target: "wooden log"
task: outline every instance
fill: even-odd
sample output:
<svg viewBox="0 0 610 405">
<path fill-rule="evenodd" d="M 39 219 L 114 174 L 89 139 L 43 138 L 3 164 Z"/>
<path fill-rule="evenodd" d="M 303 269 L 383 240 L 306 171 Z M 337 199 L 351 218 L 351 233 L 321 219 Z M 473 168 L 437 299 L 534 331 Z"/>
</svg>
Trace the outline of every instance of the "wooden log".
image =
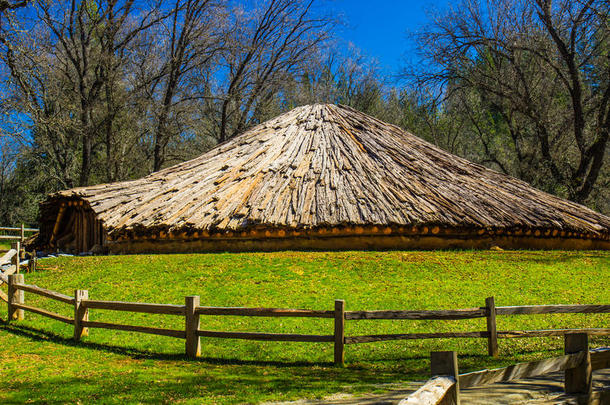
<svg viewBox="0 0 610 405">
<path fill-rule="evenodd" d="M 185 299 L 185 347 L 186 353 L 189 358 L 195 358 L 201 355 L 200 337 L 197 333 L 200 326 L 200 316 L 196 313 L 195 308 L 199 306 L 200 300 L 200 296 L 187 296 Z"/>
<path fill-rule="evenodd" d="M 265 308 L 250 308 L 228 307 L 203 307 L 199 306 L 194 310 L 198 315 L 245 316 L 272 317 L 304 317 L 327 318 L 334 318 L 334 311 L 315 310 L 295 309 Z"/>
<path fill-rule="evenodd" d="M 489 370 L 482 370 L 465 374 L 459 375 L 459 382 L 462 389 L 478 386 L 486 385 L 499 382 L 507 382 L 566 370 L 582 363 L 585 353 L 578 353 L 526 363 L 519 363 L 507 367 Z"/>
<path fill-rule="evenodd" d="M 20 244 L 19 242 L 15 242 L 11 244 L 11 250 L 16 250 L 16 254 L 12 256 L 12 263 L 16 268 L 16 273 L 20 273 Z"/>
<path fill-rule="evenodd" d="M 582 361 L 570 368 L 566 368 L 565 373 L 565 392 L 568 394 L 590 394 L 592 390 L 592 368 L 589 350 L 588 335 L 585 333 L 573 333 L 566 334 L 564 339 L 566 355 L 579 353 L 583 356 Z"/>
<path fill-rule="evenodd" d="M 111 301 L 89 300 L 83 300 L 82 304 L 85 308 L 94 309 L 101 309 L 110 310 L 135 312 L 157 314 L 180 315 L 185 315 L 185 306 L 180 305 L 145 303 L 129 302 Z"/>
<path fill-rule="evenodd" d="M 140 326 L 130 325 L 116 324 L 103 322 L 91 321 L 83 321 L 82 324 L 83 327 L 94 328 L 98 328 L 116 330 L 135 332 L 159 335 L 180 338 L 185 339 L 185 332 L 182 330 L 175 330 L 159 328 Z"/>
<path fill-rule="evenodd" d="M 567 313 L 610 313 L 610 305 L 532 305 L 530 306 L 512 306 L 496 307 L 496 311 L 497 315 L 516 315 L 525 314 L 529 315 L 534 314 L 544 314 Z"/>
<path fill-rule="evenodd" d="M 450 390 L 455 386 L 456 381 L 451 377 L 442 376 L 444 377 L 434 377 L 426 382 L 425 384 L 412 394 L 398 403 L 398 405 L 436 405 L 442 403 L 448 392 Z"/>
<path fill-rule="evenodd" d="M 237 339 L 250 340 L 269 341 L 281 341 L 304 342 L 334 342 L 334 335 L 312 335 L 290 334 L 243 332 L 228 332 L 214 331 L 198 330 L 197 335 L 204 337 L 224 338 Z"/>
<path fill-rule="evenodd" d="M 88 335 L 88 328 L 82 326 L 82 323 L 89 320 L 89 312 L 87 308 L 82 305 L 82 301 L 88 299 L 88 290 L 75 290 L 74 300 L 74 337 L 75 341 L 79 341 L 83 337 Z"/>
<path fill-rule="evenodd" d="M 13 304 L 13 307 L 21 310 L 30 312 L 50 318 L 56 320 L 69 324 L 73 324 L 73 319 L 56 313 L 39 308 L 25 305 L 23 304 Z"/>
<path fill-rule="evenodd" d="M 472 308 L 470 309 L 444 310 L 427 310 L 409 311 L 391 310 L 369 311 L 348 311 L 345 315 L 347 320 L 374 319 L 389 319 L 434 320 L 448 320 L 469 319 L 485 317 L 487 311 L 483 308 Z"/>
<path fill-rule="evenodd" d="M 577 333 L 581 332 L 596 336 L 601 336 L 610 335 L 610 328 L 585 328 L 581 329 L 561 329 L 539 330 L 507 331 L 498 331 L 498 338 L 519 338 L 540 337 L 563 336 L 569 333 Z"/>
<path fill-rule="evenodd" d="M 15 254 L 17 254 L 17 250 L 11 248 L 11 249 L 4 254 L 0 259 L 0 265 L 2 265 L 7 264 L 12 262 L 12 259 Z"/>
<path fill-rule="evenodd" d="M 454 384 L 448 388 L 442 399 L 442 404 L 453 404 L 458 405 L 460 404 L 459 393 L 459 373 L 457 357 L 457 352 L 453 351 L 443 351 L 439 352 L 431 352 L 430 358 L 431 360 L 431 374 L 434 376 L 443 376 L 453 378 Z"/>
<path fill-rule="evenodd" d="M 488 338 L 488 355 L 495 357 L 498 357 L 498 339 L 496 323 L 496 310 L 494 297 L 488 297 L 485 302 L 486 306 L 486 314 Z"/>
<path fill-rule="evenodd" d="M 34 250 L 32 257 L 31 256 L 28 262 L 28 272 L 31 273 L 36 271 L 37 265 L 37 259 L 35 251 Z"/>
<path fill-rule="evenodd" d="M 334 329 L 334 364 L 340 366 L 344 366 L 344 355 L 345 333 L 345 300 L 335 300 Z"/>
<path fill-rule="evenodd" d="M 74 298 L 67 295 L 39 287 L 35 285 L 24 284 L 18 283 L 20 284 L 15 284 L 15 288 L 23 291 L 32 293 L 49 298 L 69 304 L 74 304 Z"/>
<path fill-rule="evenodd" d="M 381 341 L 396 340 L 422 339 L 445 338 L 487 338 L 487 331 L 475 331 L 473 332 L 447 332 L 425 333 L 392 334 L 369 335 L 346 337 L 345 340 L 345 344 L 351 344 L 375 342 Z"/>
<path fill-rule="evenodd" d="M 601 369 L 610 368 L 610 349 L 598 349 L 591 351 L 590 350 L 591 366 L 593 371 Z"/>
<path fill-rule="evenodd" d="M 9 322 L 13 320 L 24 320 L 24 313 L 23 308 L 17 307 L 24 304 L 24 295 L 23 291 L 19 290 L 15 287 L 15 284 L 24 283 L 24 278 L 23 274 L 12 274 L 8 276 L 8 315 L 7 319 Z"/>
<path fill-rule="evenodd" d="M 25 230 L 24 225 L 25 224 L 21 223 L 20 232 L 20 242 L 23 246 L 23 244 L 25 241 Z"/>
</svg>

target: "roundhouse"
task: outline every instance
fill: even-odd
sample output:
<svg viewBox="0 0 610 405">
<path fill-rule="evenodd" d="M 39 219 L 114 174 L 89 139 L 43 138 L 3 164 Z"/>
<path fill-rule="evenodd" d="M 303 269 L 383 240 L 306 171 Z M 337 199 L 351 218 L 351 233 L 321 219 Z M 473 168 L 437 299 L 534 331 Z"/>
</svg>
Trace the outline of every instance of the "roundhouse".
<svg viewBox="0 0 610 405">
<path fill-rule="evenodd" d="M 540 191 L 521 181 L 451 154 L 401 129 L 344 106 L 319 104 L 300 107 L 259 125 L 196 158 L 136 180 L 71 189 L 52 194 L 41 204 L 39 248 L 76 252 L 93 250 L 117 253 L 279 250 L 487 248 L 496 245 L 502 248 L 571 249 L 608 249 L 610 245 L 610 218 L 583 206 Z"/>
</svg>

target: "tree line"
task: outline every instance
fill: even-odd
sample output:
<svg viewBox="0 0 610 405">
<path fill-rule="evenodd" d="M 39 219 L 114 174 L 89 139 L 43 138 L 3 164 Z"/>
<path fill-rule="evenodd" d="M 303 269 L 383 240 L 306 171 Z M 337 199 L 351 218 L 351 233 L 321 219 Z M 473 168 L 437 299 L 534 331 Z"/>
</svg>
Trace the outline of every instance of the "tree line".
<svg viewBox="0 0 610 405">
<path fill-rule="evenodd" d="M 326 11 L 322 0 L 187 0 L 136 2 L 132 0 L 34 0 L 28 1 L 0 0 L 0 223 L 35 223 L 38 202 L 51 192 L 67 188 L 136 178 L 195 156 L 261 122 L 299 105 L 321 102 L 345 104 L 399 126 L 456 154 L 519 178 L 539 188 L 610 213 L 610 171 L 608 166 L 610 119 L 610 55 L 608 1 L 492 0 L 468 0 L 430 16 L 430 23 L 413 36 L 419 46 L 418 63 L 404 64 L 397 76 L 386 78 L 374 61 L 338 39 L 334 32 L 344 23 Z"/>
</svg>

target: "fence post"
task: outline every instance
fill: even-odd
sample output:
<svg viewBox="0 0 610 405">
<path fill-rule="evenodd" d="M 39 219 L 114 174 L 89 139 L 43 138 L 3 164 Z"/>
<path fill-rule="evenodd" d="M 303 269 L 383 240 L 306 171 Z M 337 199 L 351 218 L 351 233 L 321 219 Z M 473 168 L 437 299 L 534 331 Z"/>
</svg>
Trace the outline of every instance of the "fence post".
<svg viewBox="0 0 610 405">
<path fill-rule="evenodd" d="M 488 354 L 494 357 L 498 357 L 498 347 L 496 319 L 496 313 L 495 300 L 493 296 L 485 299 L 486 309 L 487 328 L 488 336 Z"/>
<path fill-rule="evenodd" d="M 24 291 L 15 288 L 14 284 L 19 283 L 24 284 L 24 278 L 23 274 L 12 274 L 8 276 L 8 321 L 15 320 L 24 320 L 24 312 L 22 309 L 18 309 L 13 306 L 13 304 L 24 304 Z"/>
<path fill-rule="evenodd" d="M 25 240 L 24 224 L 22 223 L 21 222 L 20 235 L 20 240 L 21 244 L 23 244 Z"/>
<path fill-rule="evenodd" d="M 75 290 L 74 297 L 75 297 L 74 306 L 74 337 L 75 341 L 79 341 L 83 337 L 88 336 L 88 328 L 82 326 L 82 321 L 89 321 L 89 313 L 88 309 L 83 306 L 82 303 L 83 300 L 88 300 L 88 290 Z"/>
<path fill-rule="evenodd" d="M 35 272 L 36 270 L 37 264 L 37 260 L 36 251 L 34 250 L 31 254 L 28 263 L 28 272 Z"/>
<path fill-rule="evenodd" d="M 431 366 L 431 372 L 432 376 L 449 376 L 455 378 L 455 384 L 452 389 L 448 391 L 446 395 L 443 399 L 443 404 L 453 404 L 460 405 L 459 390 L 459 373 L 457 357 L 457 352 L 453 351 L 441 351 L 439 352 L 431 352 L 430 356 Z"/>
<path fill-rule="evenodd" d="M 345 320 L 345 300 L 335 300 L 334 327 L 334 361 L 335 365 L 344 366 L 344 360 Z"/>
<path fill-rule="evenodd" d="M 186 345 L 185 343 L 186 353 L 189 358 L 197 358 L 201 353 L 200 340 L 200 336 L 198 336 L 197 332 L 200 326 L 200 316 L 195 312 L 195 308 L 200 305 L 200 296 L 187 296 L 185 299 L 185 304 L 186 308 L 185 319 Z"/>
<path fill-rule="evenodd" d="M 588 344 L 588 333 L 571 333 L 564 336 L 565 350 L 565 354 L 572 354 L 580 352 L 586 352 L 585 358 L 581 364 L 574 368 L 565 370 L 565 392 L 569 394 L 590 394 L 592 390 L 592 371 L 591 362 Z"/>
<path fill-rule="evenodd" d="M 12 260 L 12 264 L 16 266 L 16 272 L 19 273 L 20 271 L 20 243 L 18 242 L 13 242 L 11 245 L 11 249 L 15 249 L 17 253 L 13 256 Z"/>
</svg>

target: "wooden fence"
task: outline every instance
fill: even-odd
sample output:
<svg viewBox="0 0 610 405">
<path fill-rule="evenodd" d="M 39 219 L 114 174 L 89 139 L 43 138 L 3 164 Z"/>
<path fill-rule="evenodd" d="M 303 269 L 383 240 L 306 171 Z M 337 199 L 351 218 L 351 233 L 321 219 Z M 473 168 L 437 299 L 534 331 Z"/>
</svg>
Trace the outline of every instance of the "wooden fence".
<svg viewBox="0 0 610 405">
<path fill-rule="evenodd" d="M 188 357 L 197 357 L 200 353 L 200 338 L 204 337 L 272 341 L 311 342 L 334 342 L 334 363 L 344 364 L 345 345 L 392 340 L 442 338 L 487 338 L 489 355 L 498 356 L 498 339 L 546 336 L 559 336 L 575 332 L 583 332 L 592 335 L 610 335 L 610 328 L 530 330 L 519 330 L 497 331 L 496 326 L 496 317 L 517 315 L 571 313 L 610 313 L 610 305 L 540 305 L 495 307 L 494 297 L 486 298 L 484 307 L 452 310 L 358 311 L 346 311 L 345 301 L 336 299 L 334 309 L 321 310 L 266 308 L 209 307 L 200 305 L 199 296 L 187 296 L 183 305 L 93 300 L 89 298 L 87 290 L 75 290 L 73 297 L 33 285 L 25 284 L 24 274 L 0 275 L 0 283 L 8 283 L 8 296 L 0 295 L 8 304 L 8 320 L 23 319 L 24 310 L 74 325 L 74 336 L 77 340 L 88 333 L 88 328 L 100 328 L 153 334 L 185 339 L 185 349 Z M 301 317 L 334 319 L 333 332 L 326 335 L 313 335 L 257 332 L 214 331 L 200 329 L 200 316 L 221 316 L 270 317 Z M 486 317 L 487 330 L 483 331 L 388 334 L 357 336 L 345 336 L 345 325 L 347 321 L 370 319 L 431 320 L 460 320 Z M 185 328 L 180 330 L 92 321 L 89 317 L 89 310 L 109 310 L 156 314 L 185 317 Z M 35 294 L 73 306 L 75 316 L 69 317 L 24 304 L 24 292 Z M 18 264 L 11 269 L 19 268 Z"/>
<path fill-rule="evenodd" d="M 593 403 L 602 396 L 606 398 L 610 396 L 608 392 L 592 393 L 592 371 L 601 369 L 610 368 L 610 349 L 589 351 L 588 338 L 587 333 L 570 333 L 565 335 L 565 355 L 528 363 L 521 363 L 502 368 L 490 370 L 484 370 L 463 374 L 458 373 L 457 352 L 431 352 L 431 372 L 434 377 L 426 382 L 420 389 L 400 402 L 399 405 L 411 405 L 420 404 L 438 405 L 460 404 L 460 390 L 487 385 L 500 382 L 508 382 L 563 371 L 565 372 L 565 393 L 584 397 L 586 403 Z"/>
<path fill-rule="evenodd" d="M 25 240 L 25 233 L 32 233 L 39 232 L 39 229 L 33 228 L 25 228 L 23 223 L 20 227 L 0 227 L 0 240 L 19 240 L 22 244 Z M 6 232 L 14 232 L 14 233 L 18 232 L 18 234 L 3 234 Z"/>
</svg>

